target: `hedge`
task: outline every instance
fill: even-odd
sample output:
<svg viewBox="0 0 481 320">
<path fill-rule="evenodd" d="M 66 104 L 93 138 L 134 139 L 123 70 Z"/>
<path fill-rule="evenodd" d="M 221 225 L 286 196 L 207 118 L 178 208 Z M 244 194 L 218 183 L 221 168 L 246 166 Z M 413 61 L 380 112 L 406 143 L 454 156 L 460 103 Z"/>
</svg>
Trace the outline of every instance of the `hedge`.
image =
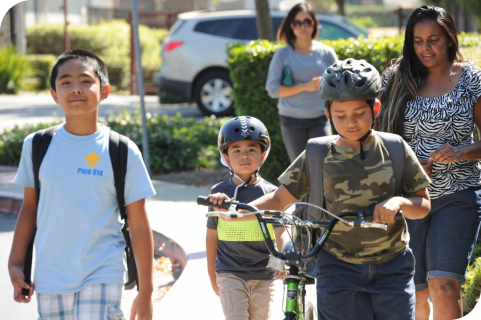
<svg viewBox="0 0 481 320">
<path fill-rule="evenodd" d="M 115 20 L 95 25 L 70 25 L 68 28 L 71 48 L 82 48 L 93 52 L 103 59 L 108 68 L 110 81 L 113 89 L 125 90 L 130 82 L 130 25 L 124 20 Z M 63 42 L 63 25 L 51 25 L 39 24 L 27 29 L 27 41 L 28 45 L 27 50 L 27 54 L 51 54 L 55 56 L 59 55 L 64 51 Z M 152 74 L 160 69 L 161 63 L 160 54 L 161 48 L 160 44 L 167 34 L 167 30 L 163 29 L 151 29 L 140 24 L 139 29 L 140 40 L 142 51 L 142 64 L 144 71 L 145 83 L 150 83 Z"/>
<path fill-rule="evenodd" d="M 179 114 L 170 117 L 147 114 L 147 126 L 149 133 L 149 141 L 151 165 L 153 173 L 162 173 L 204 167 L 215 167 L 220 165 L 219 157 L 216 144 L 218 132 L 225 120 L 206 117 L 205 119 L 184 118 Z M 52 122 L 35 125 L 28 125 L 21 127 L 16 126 L 11 130 L 4 130 L 0 135 L 0 165 L 18 166 L 20 159 L 23 141 L 28 134 L 63 122 L 60 118 Z M 106 119 L 100 119 L 100 121 L 114 130 L 128 137 L 137 144 L 142 152 L 141 118 L 139 112 L 135 111 L 131 113 L 126 110 L 117 116 L 112 116 Z"/>
<path fill-rule="evenodd" d="M 55 62 L 57 58 L 53 55 L 44 54 L 42 55 L 25 55 L 26 62 L 27 60 L 31 66 L 35 71 L 35 76 L 38 80 L 38 85 L 35 90 L 40 91 L 46 90 L 50 88 L 50 73 Z"/>
</svg>

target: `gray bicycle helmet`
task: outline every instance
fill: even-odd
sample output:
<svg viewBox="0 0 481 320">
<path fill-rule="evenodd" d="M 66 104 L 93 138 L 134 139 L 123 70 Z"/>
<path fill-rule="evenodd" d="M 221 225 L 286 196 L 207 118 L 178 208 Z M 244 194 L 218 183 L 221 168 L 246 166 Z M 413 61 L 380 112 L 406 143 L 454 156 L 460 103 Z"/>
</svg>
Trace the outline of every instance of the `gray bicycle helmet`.
<svg viewBox="0 0 481 320">
<path fill-rule="evenodd" d="M 339 61 L 328 67 L 322 76 L 320 87 L 320 96 L 325 101 L 341 101 L 366 100 L 375 99 L 378 95 L 381 89 L 381 78 L 379 73 L 375 67 L 363 60 L 357 60 L 350 58 L 342 61 Z"/>
<path fill-rule="evenodd" d="M 320 96 L 325 101 L 327 110 L 331 119 L 330 107 L 333 101 L 374 100 L 378 95 L 381 89 L 381 78 L 379 73 L 375 67 L 363 60 L 357 60 L 350 58 L 345 60 L 337 62 L 327 68 L 321 79 L 320 88 Z M 365 135 L 358 140 L 360 143 L 360 156 L 362 160 L 366 159 L 362 143 L 368 138 L 372 131 L 370 129 Z M 374 125 L 374 106 L 372 103 L 371 108 L 373 123 Z M 334 126 L 332 120 L 330 125 Z"/>
</svg>

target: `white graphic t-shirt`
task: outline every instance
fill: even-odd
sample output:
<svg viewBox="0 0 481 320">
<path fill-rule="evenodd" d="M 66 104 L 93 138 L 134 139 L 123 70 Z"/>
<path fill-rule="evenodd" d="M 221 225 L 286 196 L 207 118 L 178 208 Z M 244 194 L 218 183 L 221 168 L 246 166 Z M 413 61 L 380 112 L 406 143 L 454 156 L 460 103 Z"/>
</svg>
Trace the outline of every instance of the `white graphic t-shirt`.
<svg viewBox="0 0 481 320">
<path fill-rule="evenodd" d="M 123 259 L 125 241 L 121 231 L 123 224 L 119 214 L 112 166 L 109 153 L 109 139 L 110 129 L 100 124 L 100 130 L 91 135 L 79 136 L 68 133 L 62 123 L 56 131 L 40 167 L 39 176 L 41 190 L 37 214 L 37 230 L 35 238 L 35 268 L 33 281 L 39 293 L 52 294 L 62 294 L 79 292 L 85 285 L 93 283 L 123 283 L 126 268 Z M 133 142 L 129 141 L 127 169 L 125 184 L 125 205 L 151 196 L 155 193 L 138 148 Z M 21 159 L 15 182 L 21 186 L 34 188 L 34 180 L 32 158 L 32 133 L 24 141 Z"/>
</svg>

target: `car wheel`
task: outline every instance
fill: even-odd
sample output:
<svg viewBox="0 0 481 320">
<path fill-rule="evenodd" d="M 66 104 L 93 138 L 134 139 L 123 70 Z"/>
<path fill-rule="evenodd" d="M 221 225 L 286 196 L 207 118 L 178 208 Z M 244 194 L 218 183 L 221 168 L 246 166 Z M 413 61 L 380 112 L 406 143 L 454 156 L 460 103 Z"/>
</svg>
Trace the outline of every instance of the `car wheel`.
<svg viewBox="0 0 481 320">
<path fill-rule="evenodd" d="M 234 114 L 234 100 L 232 94 L 232 84 L 227 72 L 217 71 L 213 71 L 205 74 L 200 77 L 195 85 L 194 96 L 196 102 L 200 110 L 207 115 L 224 116 Z"/>
</svg>

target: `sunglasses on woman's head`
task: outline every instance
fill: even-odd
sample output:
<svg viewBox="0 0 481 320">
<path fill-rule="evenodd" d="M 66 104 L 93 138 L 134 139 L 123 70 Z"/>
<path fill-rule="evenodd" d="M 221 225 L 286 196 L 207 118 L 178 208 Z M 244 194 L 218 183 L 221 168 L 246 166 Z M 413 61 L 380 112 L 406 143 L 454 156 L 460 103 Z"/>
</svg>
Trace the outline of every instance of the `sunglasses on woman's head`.
<svg viewBox="0 0 481 320">
<path fill-rule="evenodd" d="M 308 27 L 312 27 L 313 25 L 313 20 L 309 18 L 304 19 L 304 21 L 296 20 L 294 20 L 291 24 L 291 26 L 295 29 L 297 29 L 301 27 L 301 26 Z"/>
</svg>

